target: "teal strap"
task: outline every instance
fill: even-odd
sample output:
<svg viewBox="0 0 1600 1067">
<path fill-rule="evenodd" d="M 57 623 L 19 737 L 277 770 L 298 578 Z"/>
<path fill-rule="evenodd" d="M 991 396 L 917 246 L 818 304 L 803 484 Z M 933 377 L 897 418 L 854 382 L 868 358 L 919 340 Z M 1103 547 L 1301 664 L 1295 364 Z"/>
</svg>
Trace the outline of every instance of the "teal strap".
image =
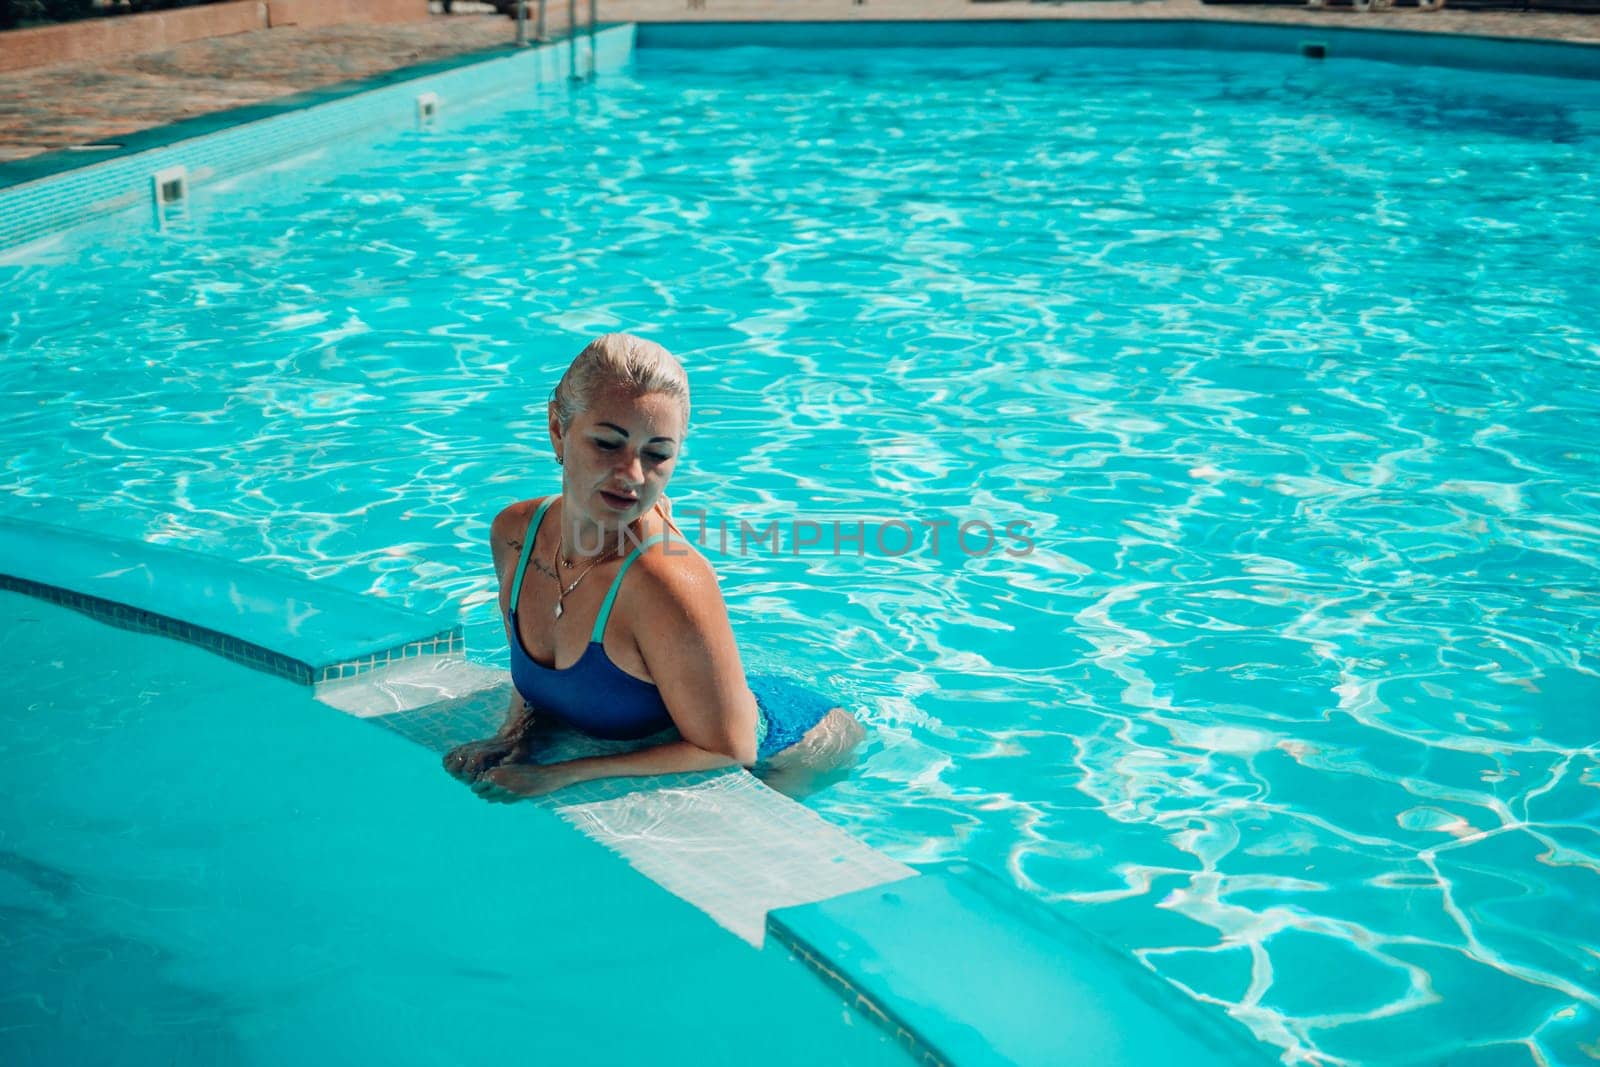
<svg viewBox="0 0 1600 1067">
<path fill-rule="evenodd" d="M 591 637 L 591 643 L 602 642 L 604 630 L 614 601 L 618 594 L 624 575 L 631 564 L 650 546 L 666 538 L 665 532 L 660 532 L 646 539 L 625 558 L 601 606 Z"/>
<path fill-rule="evenodd" d="M 550 496 L 537 509 L 528 527 L 525 537 L 525 542 L 519 559 L 510 600 L 510 611 L 514 612 L 519 602 L 522 583 L 526 568 L 531 555 L 536 536 L 544 515 L 556 498 Z"/>
</svg>

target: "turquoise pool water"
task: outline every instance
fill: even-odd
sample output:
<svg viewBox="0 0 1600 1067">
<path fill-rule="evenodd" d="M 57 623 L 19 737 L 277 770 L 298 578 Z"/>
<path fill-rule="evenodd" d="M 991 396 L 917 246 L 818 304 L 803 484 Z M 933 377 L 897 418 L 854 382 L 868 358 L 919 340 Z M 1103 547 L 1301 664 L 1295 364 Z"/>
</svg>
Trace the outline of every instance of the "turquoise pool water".
<svg viewBox="0 0 1600 1067">
<path fill-rule="evenodd" d="M 737 523 L 1027 522 L 1034 551 L 970 556 L 946 538 L 900 555 L 749 550 L 721 568 L 747 660 L 824 675 L 874 728 L 860 767 L 806 802 L 902 861 L 966 858 L 994 868 L 1295 1058 L 1390 1063 L 1584 1062 L 1599 1041 L 1600 685 L 1596 672 L 1600 507 L 1591 430 L 1600 401 L 1600 252 L 1593 241 L 1600 88 L 1557 81 L 1273 58 L 1118 52 L 661 52 L 597 86 L 450 113 L 443 129 L 329 150 L 200 195 L 191 225 L 163 238 L 127 226 L 86 229 L 4 265 L 5 513 L 188 545 L 427 607 L 461 604 L 475 656 L 503 663 L 484 540 L 497 507 L 557 484 L 540 424 L 552 377 L 592 332 L 623 327 L 658 337 L 686 357 L 696 386 L 695 431 L 674 489 L 679 506 Z"/>
</svg>

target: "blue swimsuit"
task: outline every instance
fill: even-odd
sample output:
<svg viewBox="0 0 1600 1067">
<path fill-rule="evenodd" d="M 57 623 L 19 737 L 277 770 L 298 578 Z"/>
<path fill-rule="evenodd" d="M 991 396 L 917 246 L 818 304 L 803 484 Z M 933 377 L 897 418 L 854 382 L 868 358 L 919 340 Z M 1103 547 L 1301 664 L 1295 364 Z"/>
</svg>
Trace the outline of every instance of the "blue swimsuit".
<svg viewBox="0 0 1600 1067">
<path fill-rule="evenodd" d="M 556 498 L 542 502 L 528 526 L 511 593 L 509 616 L 511 675 L 517 691 L 532 708 L 555 716 L 574 728 L 595 737 L 617 740 L 646 738 L 674 725 L 657 686 L 628 674 L 612 662 L 602 646 L 605 626 L 627 570 L 646 548 L 665 538 L 659 533 L 641 543 L 624 559 L 599 610 L 588 645 L 576 663 L 562 670 L 535 662 L 522 643 L 517 611 L 523 579 L 542 518 Z M 746 678 L 758 705 L 758 758 L 764 760 L 798 741 L 837 704 L 778 675 L 751 675 Z"/>
</svg>

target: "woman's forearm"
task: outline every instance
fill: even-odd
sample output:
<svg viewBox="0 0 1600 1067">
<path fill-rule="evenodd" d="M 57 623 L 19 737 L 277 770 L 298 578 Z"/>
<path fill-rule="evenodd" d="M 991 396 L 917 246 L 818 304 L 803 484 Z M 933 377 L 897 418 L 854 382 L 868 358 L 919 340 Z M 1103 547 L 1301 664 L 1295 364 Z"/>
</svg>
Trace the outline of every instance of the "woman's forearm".
<svg viewBox="0 0 1600 1067">
<path fill-rule="evenodd" d="M 496 736 L 508 740 L 518 740 L 526 731 L 532 714 L 518 691 L 513 687 L 511 691 L 509 704 L 506 717 Z"/>
<path fill-rule="evenodd" d="M 554 776 L 557 788 L 581 782 L 610 777 L 642 776 L 712 770 L 740 765 L 727 754 L 706 750 L 687 741 L 680 740 L 617 755 L 586 757 L 542 766 L 542 770 Z"/>
</svg>

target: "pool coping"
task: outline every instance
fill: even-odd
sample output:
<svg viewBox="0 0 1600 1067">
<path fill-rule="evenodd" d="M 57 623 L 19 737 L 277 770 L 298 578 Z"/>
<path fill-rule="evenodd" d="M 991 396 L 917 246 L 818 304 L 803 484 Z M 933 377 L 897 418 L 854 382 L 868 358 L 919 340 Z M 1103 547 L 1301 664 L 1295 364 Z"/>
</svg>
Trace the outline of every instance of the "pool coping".
<svg viewBox="0 0 1600 1067">
<path fill-rule="evenodd" d="M 587 38 L 591 33 L 586 25 L 574 33 L 564 30 L 552 33 L 548 40 L 524 46 L 508 45 L 476 50 L 418 64 L 413 64 L 361 78 L 297 92 L 258 103 L 211 112 L 117 136 L 118 148 L 101 151 L 81 147 L 59 149 L 0 163 L 0 191 L 147 152 L 245 125 L 342 100 L 356 95 L 534 51 L 570 45 L 571 38 Z M 620 22 L 600 22 L 595 28 L 596 34 L 628 25 Z"/>
</svg>

